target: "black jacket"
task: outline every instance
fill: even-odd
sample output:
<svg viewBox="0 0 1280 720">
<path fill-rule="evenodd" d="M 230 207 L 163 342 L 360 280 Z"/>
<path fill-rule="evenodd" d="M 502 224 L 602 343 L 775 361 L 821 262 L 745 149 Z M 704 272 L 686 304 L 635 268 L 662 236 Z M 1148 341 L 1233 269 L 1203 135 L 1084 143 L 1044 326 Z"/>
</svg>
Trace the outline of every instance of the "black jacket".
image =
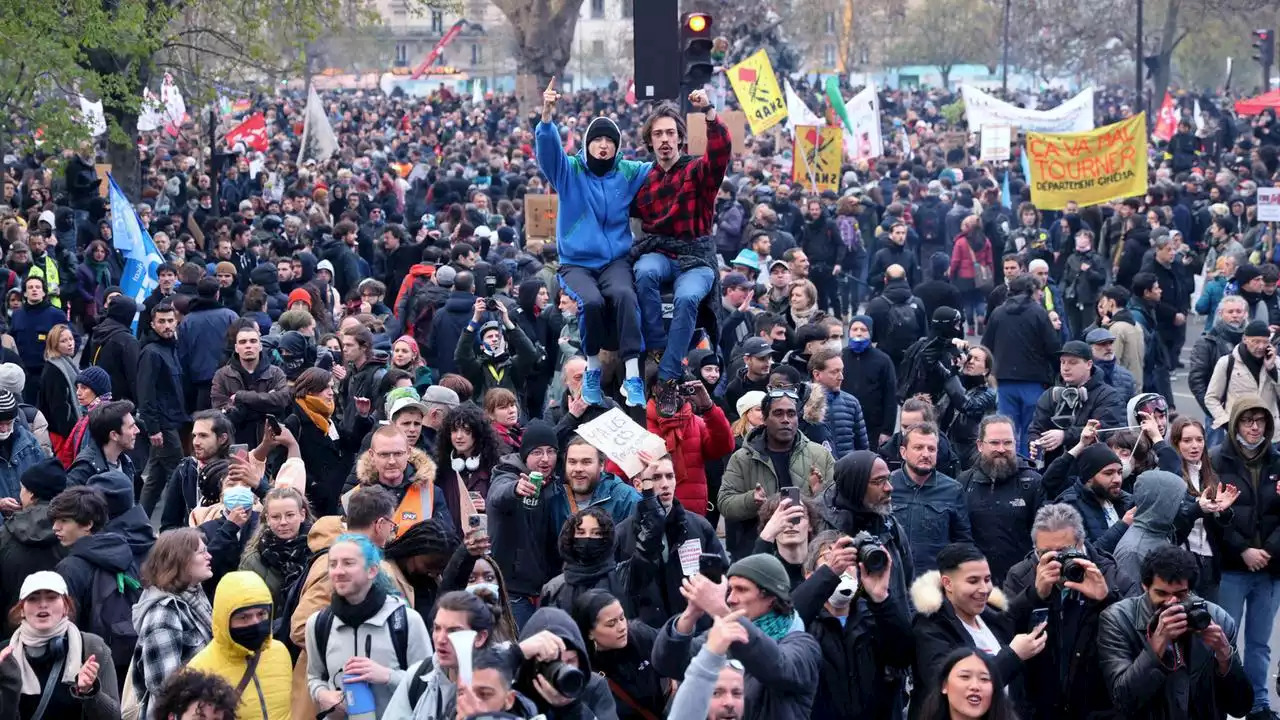
<svg viewBox="0 0 1280 720">
<path fill-rule="evenodd" d="M 80 364 L 82 369 L 92 365 L 97 365 L 107 372 L 111 380 L 112 396 L 114 400 L 127 400 L 137 403 L 137 392 L 140 348 L 138 340 L 133 335 L 128 324 L 124 324 L 110 315 L 94 327 L 91 338 L 83 350 Z"/>
<path fill-rule="evenodd" d="M 947 278 L 936 278 L 915 285 L 912 290 L 913 294 L 921 300 L 924 305 L 927 316 L 931 318 L 935 310 L 940 307 L 948 307 L 963 311 L 964 307 L 960 289 Z"/>
<path fill-rule="evenodd" d="M 1004 582 L 1007 572 L 1031 550 L 1031 529 L 1036 512 L 1045 500 L 1040 475 L 1019 458 L 1019 470 L 1015 476 L 997 482 L 976 466 L 960 474 L 957 479 L 966 492 L 966 500 L 975 544 L 988 559 L 993 583 L 998 585 Z"/>
<path fill-rule="evenodd" d="M 340 499 L 345 481 L 351 471 L 358 449 L 359 440 L 364 433 L 340 433 L 337 442 L 324 432 L 303 412 L 295 400 L 290 403 L 289 414 L 283 421 L 297 439 L 302 459 L 307 469 L 306 495 L 319 516 L 341 513 Z"/>
<path fill-rule="evenodd" d="M 338 290 L 340 297 L 345 298 L 352 289 L 356 288 L 361 279 L 357 255 L 340 238 L 332 237 L 326 241 L 322 241 L 317 249 L 320 260 L 329 260 L 334 268 L 333 286 Z M 242 273 L 242 277 L 248 276 Z"/>
<path fill-rule="evenodd" d="M 1189 389 L 1206 417 L 1211 415 L 1204 401 L 1212 374 L 1219 359 L 1230 352 L 1235 346 L 1241 342 L 1242 332 L 1230 332 L 1222 322 L 1215 322 L 1212 328 L 1197 340 L 1191 351 L 1187 380 Z"/>
<path fill-rule="evenodd" d="M 1048 465 L 1041 479 L 1046 496 L 1056 502 L 1072 505 L 1082 516 L 1087 540 L 1095 548 L 1109 553 L 1113 550 L 1129 526 L 1119 519 L 1114 525 L 1108 523 L 1102 502 L 1087 484 L 1090 478 L 1079 478 L 1076 457 L 1070 453 L 1065 453 Z M 1120 494 L 1114 501 L 1114 508 L 1118 518 L 1122 518 L 1134 504 L 1132 497 L 1128 492 L 1121 490 Z"/>
<path fill-rule="evenodd" d="M 921 280 L 921 272 L 914 251 L 904 246 L 898 246 L 890 242 L 885 246 L 876 251 L 872 257 L 867 277 L 869 286 L 872 293 L 879 294 L 886 288 L 885 273 L 891 265 L 899 265 L 904 268 L 906 284 L 911 287 Z"/>
<path fill-rule="evenodd" d="M 559 573 L 562 561 L 555 547 L 560 528 L 554 526 L 552 504 L 564 492 L 563 485 L 553 477 L 545 477 L 538 504 L 532 507 L 525 506 L 523 498 L 514 493 L 520 474 L 528 474 L 528 468 L 518 454 L 512 453 L 503 457 L 494 469 L 486 502 L 486 514 L 489 519 L 489 531 L 492 542 L 492 553 L 502 572 L 509 593 L 529 597 L 537 596 L 544 584 Z"/>
<path fill-rule="evenodd" d="M 160 527 L 161 531 L 189 526 L 189 512 L 200 505 L 199 470 L 197 461 L 192 457 L 184 457 L 179 463 L 168 479 Z"/>
<path fill-rule="evenodd" d="M 1095 368 L 1083 388 L 1087 397 L 1073 410 L 1054 402 L 1052 388 L 1043 392 L 1037 402 L 1033 419 L 1026 433 L 1033 441 L 1048 430 L 1061 429 L 1065 432 L 1063 443 L 1056 452 L 1063 453 L 1077 444 L 1088 420 L 1097 419 L 1103 428 L 1122 427 L 1126 425 L 1126 399 L 1117 390 L 1104 382 L 1101 371 Z M 1054 453 L 1047 453 L 1051 459 Z"/>
<path fill-rule="evenodd" d="M 661 716 L 666 702 L 667 681 L 659 675 L 651 663 L 652 652 L 657 635 L 656 629 L 638 620 L 628 620 L 628 640 L 626 646 L 618 650 L 604 651 L 596 647 L 591 656 L 591 670 L 623 690 L 632 701 L 656 716 Z M 639 720 L 643 717 L 625 700 L 614 692 L 616 709 L 619 720 Z"/>
<path fill-rule="evenodd" d="M 844 365 L 844 378 L 842 382 L 842 389 L 857 398 L 861 406 L 869 442 L 877 444 L 881 435 L 889 435 L 894 426 L 897 412 L 896 392 L 897 380 L 895 368 L 889 356 L 877 348 L 871 347 L 859 354 L 846 347 L 842 353 Z"/>
<path fill-rule="evenodd" d="M 628 593 L 631 597 L 638 619 L 652 627 L 660 627 L 669 618 L 684 611 L 688 603 L 680 593 L 683 576 L 679 555 L 681 544 L 697 539 L 702 553 L 717 554 L 727 558 L 714 528 L 701 516 L 687 511 L 676 500 L 668 513 L 662 514 L 659 499 L 651 492 L 644 494 L 630 516 L 616 526 L 615 559 L 620 563 L 630 561 Z M 663 556 L 663 539 L 665 535 L 667 551 Z"/>
<path fill-rule="evenodd" d="M 446 302 L 433 316 L 428 345 L 423 350 L 423 357 L 429 367 L 436 371 L 438 376 L 448 373 L 457 373 L 458 369 L 455 356 L 459 340 L 473 316 L 475 303 L 477 296 L 467 292 L 452 291 Z"/>
<path fill-rule="evenodd" d="M 179 428 L 190 419 L 185 406 L 185 375 L 178 352 L 176 340 L 163 340 L 152 335 L 142 348 L 139 360 L 138 375 L 146 380 L 138 387 L 138 420 L 144 434 L 150 435 L 165 430 Z"/>
<path fill-rule="evenodd" d="M 797 240 L 799 246 L 809 258 L 812 271 L 821 274 L 830 274 L 835 266 L 843 264 L 847 250 L 835 222 L 824 214 L 816 220 L 806 220 L 802 226 Z"/>
<path fill-rule="evenodd" d="M 21 585 L 27 576 L 35 572 L 54 569 L 67 553 L 54 534 L 51 521 L 48 516 L 49 504 L 43 502 L 16 512 L 0 526 L 0 565 L 4 570 L 0 575 L 0 601 L 4 607 L 13 608 L 17 603 Z M 6 633 L 15 630 L 6 620 L 2 623 Z"/>
<path fill-rule="evenodd" d="M 65 373 L 53 362 L 46 362 L 41 370 L 38 408 L 44 415 L 49 424 L 49 432 L 65 438 L 70 434 L 78 419 L 75 409 L 78 405 L 74 389 L 74 381 L 69 382 Z"/>
<path fill-rule="evenodd" d="M 1261 548 L 1274 555 L 1266 568 L 1273 578 L 1280 574 L 1280 497 L 1277 493 L 1277 479 L 1280 475 L 1280 454 L 1272 444 L 1267 444 L 1265 454 L 1258 463 L 1257 480 L 1240 456 L 1234 437 L 1243 402 L 1237 402 L 1227 426 L 1228 439 L 1210 453 L 1210 461 L 1221 482 L 1233 485 L 1240 491 L 1240 496 L 1232 506 L 1233 516 L 1230 525 L 1223 530 L 1224 549 L 1221 569 L 1228 571 L 1247 572 L 1240 554 L 1248 548 Z M 1266 437 L 1271 437 L 1273 426 L 1269 424 Z"/>
<path fill-rule="evenodd" d="M 543 630 L 548 630 L 565 642 L 565 647 L 575 650 L 579 658 L 579 667 L 588 679 L 582 691 L 569 705 L 562 707 L 551 707 L 533 687 L 533 663 L 525 663 L 518 644 L 512 643 L 510 651 L 516 664 L 521 666 L 521 673 L 517 676 L 516 687 L 520 693 L 534 701 L 549 720 L 617 720 L 616 706 L 606 680 L 595 673 L 580 630 L 568 614 L 555 608 L 543 607 L 533 614 L 521 631 L 521 640 L 527 639 Z"/>
<path fill-rule="evenodd" d="M 1059 333 L 1054 329 L 1044 308 L 1029 296 L 1023 295 L 1009 298 L 1000 306 L 991 310 L 981 344 L 992 351 L 997 380 L 1004 382 L 1051 384 L 1057 374 L 1054 370 L 1058 364 L 1055 355 L 1060 349 L 1061 341 Z"/>
<path fill-rule="evenodd" d="M 823 520 L 834 529 L 851 537 L 865 531 L 878 541 L 890 553 L 893 563 L 890 596 L 907 596 L 911 579 L 915 577 L 915 567 L 911 548 L 904 529 L 891 514 L 882 515 L 864 507 L 863 501 L 877 455 L 869 451 L 854 451 L 836 463 L 831 484 L 823 491 L 820 504 Z"/>
<path fill-rule="evenodd" d="M 1097 635 L 1100 615 L 1107 608 L 1124 598 L 1139 595 L 1143 592 L 1137 580 L 1121 573 L 1111 556 L 1086 544 L 1085 551 L 1103 574 L 1110 592 L 1103 601 L 1094 601 L 1074 592 L 1061 593 L 1056 587 L 1045 601 L 1035 591 L 1035 578 L 1039 557 L 1033 553 L 1012 567 L 1003 583 L 1003 592 L 1010 597 L 1023 597 L 1031 608 L 1049 608 L 1047 631 L 1050 641 L 1041 653 L 1027 662 L 1024 676 L 1027 687 L 1027 702 L 1020 715 L 1028 720 L 1049 720 L 1087 718 L 1091 720 L 1119 719 L 1124 716 L 1115 711 L 1098 665 Z"/>
<path fill-rule="evenodd" d="M 136 580 L 140 579 L 139 569 L 129 545 L 121 535 L 109 532 L 96 532 L 76 541 L 69 549 L 69 554 L 57 564 L 56 571 L 66 581 L 69 595 L 75 603 L 78 625 L 86 630 L 95 631 L 87 623 L 92 616 L 94 575 L 99 572 L 107 573 L 113 578 L 119 573 L 125 573 Z M 113 658 L 117 667 L 127 663 L 128 659 Z"/>
<path fill-rule="evenodd" d="M 1160 659 L 1151 648 L 1146 630 L 1154 610 L 1146 594 L 1118 601 L 1102 613 L 1098 633 L 1098 663 L 1115 710 L 1127 720 L 1224 720 L 1228 715 L 1242 717 L 1250 713 L 1254 693 L 1242 666 L 1240 652 L 1233 653 L 1227 675 L 1220 676 L 1211 649 L 1191 635 L 1182 643 L 1183 661 L 1179 669 L 1171 670 L 1176 660 L 1169 654 Z M 1209 610 L 1214 621 L 1235 644 L 1237 624 L 1222 608 L 1210 603 Z"/>
<path fill-rule="evenodd" d="M 818 568 L 792 595 L 795 610 L 821 648 L 822 658 L 820 681 L 811 716 L 814 720 L 842 720 L 846 718 L 866 718 L 870 720 L 893 720 L 901 716 L 903 680 L 914 659 L 914 642 L 906 597 L 891 592 L 883 603 L 875 603 L 863 594 L 856 595 L 845 622 L 830 614 L 825 604 L 842 580 L 825 565 Z"/>
<path fill-rule="evenodd" d="M 915 341 L 927 334 L 929 325 L 923 301 L 913 295 L 909 286 L 904 281 L 891 281 L 886 287 L 883 294 L 869 301 L 865 313 L 873 319 L 872 340 L 876 347 L 888 355 L 895 367 L 901 364 L 904 353 Z M 914 308 L 914 323 L 907 323 L 904 309 L 895 310 L 893 306 L 909 306 Z M 892 319 L 896 313 L 902 315 L 903 319 L 895 328 Z"/>
</svg>

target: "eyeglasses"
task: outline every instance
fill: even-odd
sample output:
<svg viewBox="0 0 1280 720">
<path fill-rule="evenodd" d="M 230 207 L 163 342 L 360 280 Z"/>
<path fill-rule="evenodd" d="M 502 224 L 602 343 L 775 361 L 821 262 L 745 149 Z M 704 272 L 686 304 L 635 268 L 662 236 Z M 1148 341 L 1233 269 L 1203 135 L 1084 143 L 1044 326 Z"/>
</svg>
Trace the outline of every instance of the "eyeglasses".
<svg viewBox="0 0 1280 720">
<path fill-rule="evenodd" d="M 388 522 L 391 526 L 391 532 L 392 536 L 398 535 L 398 525 L 392 518 L 386 517 L 382 517 L 384 518 L 379 518 L 379 522 Z"/>
<path fill-rule="evenodd" d="M 1255 425 L 1260 426 L 1264 426 L 1267 421 L 1267 416 L 1263 415 L 1250 415 L 1246 416 L 1241 416 L 1239 420 L 1240 425 L 1251 426 Z"/>
<path fill-rule="evenodd" d="M 408 452 L 393 451 L 391 452 L 379 452 L 373 453 L 378 460 L 397 460 L 406 458 L 409 454 Z"/>
</svg>

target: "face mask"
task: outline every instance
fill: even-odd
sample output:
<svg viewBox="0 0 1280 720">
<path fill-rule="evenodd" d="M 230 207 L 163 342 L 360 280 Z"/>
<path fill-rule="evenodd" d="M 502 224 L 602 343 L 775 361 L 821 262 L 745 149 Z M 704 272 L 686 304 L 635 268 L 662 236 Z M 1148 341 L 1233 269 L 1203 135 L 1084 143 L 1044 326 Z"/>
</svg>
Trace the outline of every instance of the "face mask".
<svg viewBox="0 0 1280 720">
<path fill-rule="evenodd" d="M 12 425 L 9 430 L 5 431 L 0 431 L 0 441 L 4 441 L 9 439 L 13 435 L 13 430 Z"/>
<path fill-rule="evenodd" d="M 1240 446 L 1247 450 L 1252 451 L 1257 450 L 1267 439 L 1266 434 L 1255 443 L 1248 443 L 1238 432 L 1236 435 L 1236 439 Z"/>
<path fill-rule="evenodd" d="M 825 348 L 831 351 L 838 353 L 842 351 L 842 345 L 840 340 L 830 340 L 825 343 Z"/>
<path fill-rule="evenodd" d="M 850 339 L 848 346 L 855 353 L 861 354 L 867 350 L 871 345 L 871 340 L 868 336 L 867 338 L 855 339 Z"/>
<path fill-rule="evenodd" d="M 789 349 L 787 341 L 785 340 L 776 340 L 771 343 L 771 347 L 775 355 L 785 355 L 786 351 Z"/>
<path fill-rule="evenodd" d="M 265 641 L 270 637 L 271 627 L 269 619 L 250 626 L 230 629 L 230 638 L 238 645 L 252 651 L 260 649 Z"/>
<path fill-rule="evenodd" d="M 490 593 L 495 597 L 501 597 L 499 586 L 495 583 L 476 583 L 466 587 L 467 592 L 475 595 L 480 591 L 486 591 Z"/>
<path fill-rule="evenodd" d="M 1121 471 L 1122 477 L 1128 477 L 1132 469 L 1132 459 L 1127 457 L 1121 460 Z"/>
<path fill-rule="evenodd" d="M 841 580 L 836 589 L 828 599 L 828 603 L 833 607 L 839 609 L 847 608 L 851 603 L 858 586 L 857 578 L 847 572 L 841 576 Z"/>
<path fill-rule="evenodd" d="M 572 545 L 574 554 L 579 561 L 585 563 L 593 563 L 603 559 L 613 546 L 609 538 L 573 538 Z"/>
</svg>

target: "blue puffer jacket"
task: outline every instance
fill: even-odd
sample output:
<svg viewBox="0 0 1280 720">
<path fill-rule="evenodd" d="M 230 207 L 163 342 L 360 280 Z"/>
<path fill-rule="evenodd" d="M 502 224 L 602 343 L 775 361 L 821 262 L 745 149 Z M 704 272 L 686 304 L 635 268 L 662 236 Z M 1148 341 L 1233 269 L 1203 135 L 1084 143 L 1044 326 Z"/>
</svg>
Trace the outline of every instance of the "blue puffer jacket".
<svg viewBox="0 0 1280 720">
<path fill-rule="evenodd" d="M 833 456 L 837 460 L 856 450 L 870 450 L 861 404 L 855 396 L 843 391 L 827 391 L 827 424 L 831 428 L 834 442 Z"/>
<path fill-rule="evenodd" d="M 554 123 L 539 122 L 535 130 L 537 160 L 539 167 L 559 195 L 556 244 L 561 265 L 600 269 L 629 253 L 633 240 L 630 224 L 630 204 L 649 173 L 653 163 L 623 160 L 620 153 L 615 155 L 613 171 L 598 177 L 587 168 L 585 145 L 575 156 L 567 156 L 563 151 L 559 131 Z M 597 118 L 594 122 L 612 123 L 606 118 Z"/>
<path fill-rule="evenodd" d="M 178 330 L 178 352 L 189 383 L 209 383 L 218 369 L 224 364 L 224 351 L 228 329 L 238 318 L 236 313 L 222 306 L 217 300 L 198 297 L 191 302 L 188 315 L 183 318 Z"/>
<path fill-rule="evenodd" d="M 44 459 L 44 455 L 33 433 L 22 425 L 15 423 L 10 447 L 7 456 L 0 450 L 0 497 L 18 499 L 20 490 L 20 478 L 25 471 Z"/>
<path fill-rule="evenodd" d="M 602 472 L 589 504 L 585 506 L 578 506 L 579 511 L 588 507 L 599 507 L 610 513 L 616 525 L 629 517 L 640 500 L 639 492 L 617 476 L 608 472 Z M 568 492 L 562 486 L 560 491 L 553 493 L 549 501 L 551 511 L 553 532 L 557 533 L 573 512 L 569 502 Z"/>
</svg>

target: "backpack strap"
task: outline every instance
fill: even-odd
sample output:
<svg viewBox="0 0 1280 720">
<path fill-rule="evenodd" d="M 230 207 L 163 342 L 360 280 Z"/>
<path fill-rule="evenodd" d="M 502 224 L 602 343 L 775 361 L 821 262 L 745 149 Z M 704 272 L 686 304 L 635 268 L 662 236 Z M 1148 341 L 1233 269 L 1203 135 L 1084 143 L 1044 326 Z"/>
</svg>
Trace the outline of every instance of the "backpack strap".
<svg viewBox="0 0 1280 720">
<path fill-rule="evenodd" d="M 1234 349 L 1227 354 L 1228 359 L 1223 389 L 1220 400 L 1225 412 L 1227 407 L 1227 402 L 1228 390 L 1230 386 L 1231 378 L 1234 369 L 1235 359 Z"/>
<path fill-rule="evenodd" d="M 398 664 L 401 669 L 407 669 L 409 665 L 407 657 L 408 634 L 407 619 L 407 606 L 402 604 L 394 610 L 389 619 L 389 631 Z"/>
<path fill-rule="evenodd" d="M 414 709 L 421 698 L 427 687 L 427 682 L 422 676 L 430 672 L 433 668 L 432 657 L 427 657 L 418 668 L 417 672 L 413 673 L 408 690 L 408 697 L 410 709 Z"/>
<path fill-rule="evenodd" d="M 327 606 L 318 613 L 314 627 L 316 646 L 321 662 L 321 679 L 327 683 L 330 679 L 327 664 L 327 645 L 333 622 L 334 616 L 332 610 Z"/>
</svg>

